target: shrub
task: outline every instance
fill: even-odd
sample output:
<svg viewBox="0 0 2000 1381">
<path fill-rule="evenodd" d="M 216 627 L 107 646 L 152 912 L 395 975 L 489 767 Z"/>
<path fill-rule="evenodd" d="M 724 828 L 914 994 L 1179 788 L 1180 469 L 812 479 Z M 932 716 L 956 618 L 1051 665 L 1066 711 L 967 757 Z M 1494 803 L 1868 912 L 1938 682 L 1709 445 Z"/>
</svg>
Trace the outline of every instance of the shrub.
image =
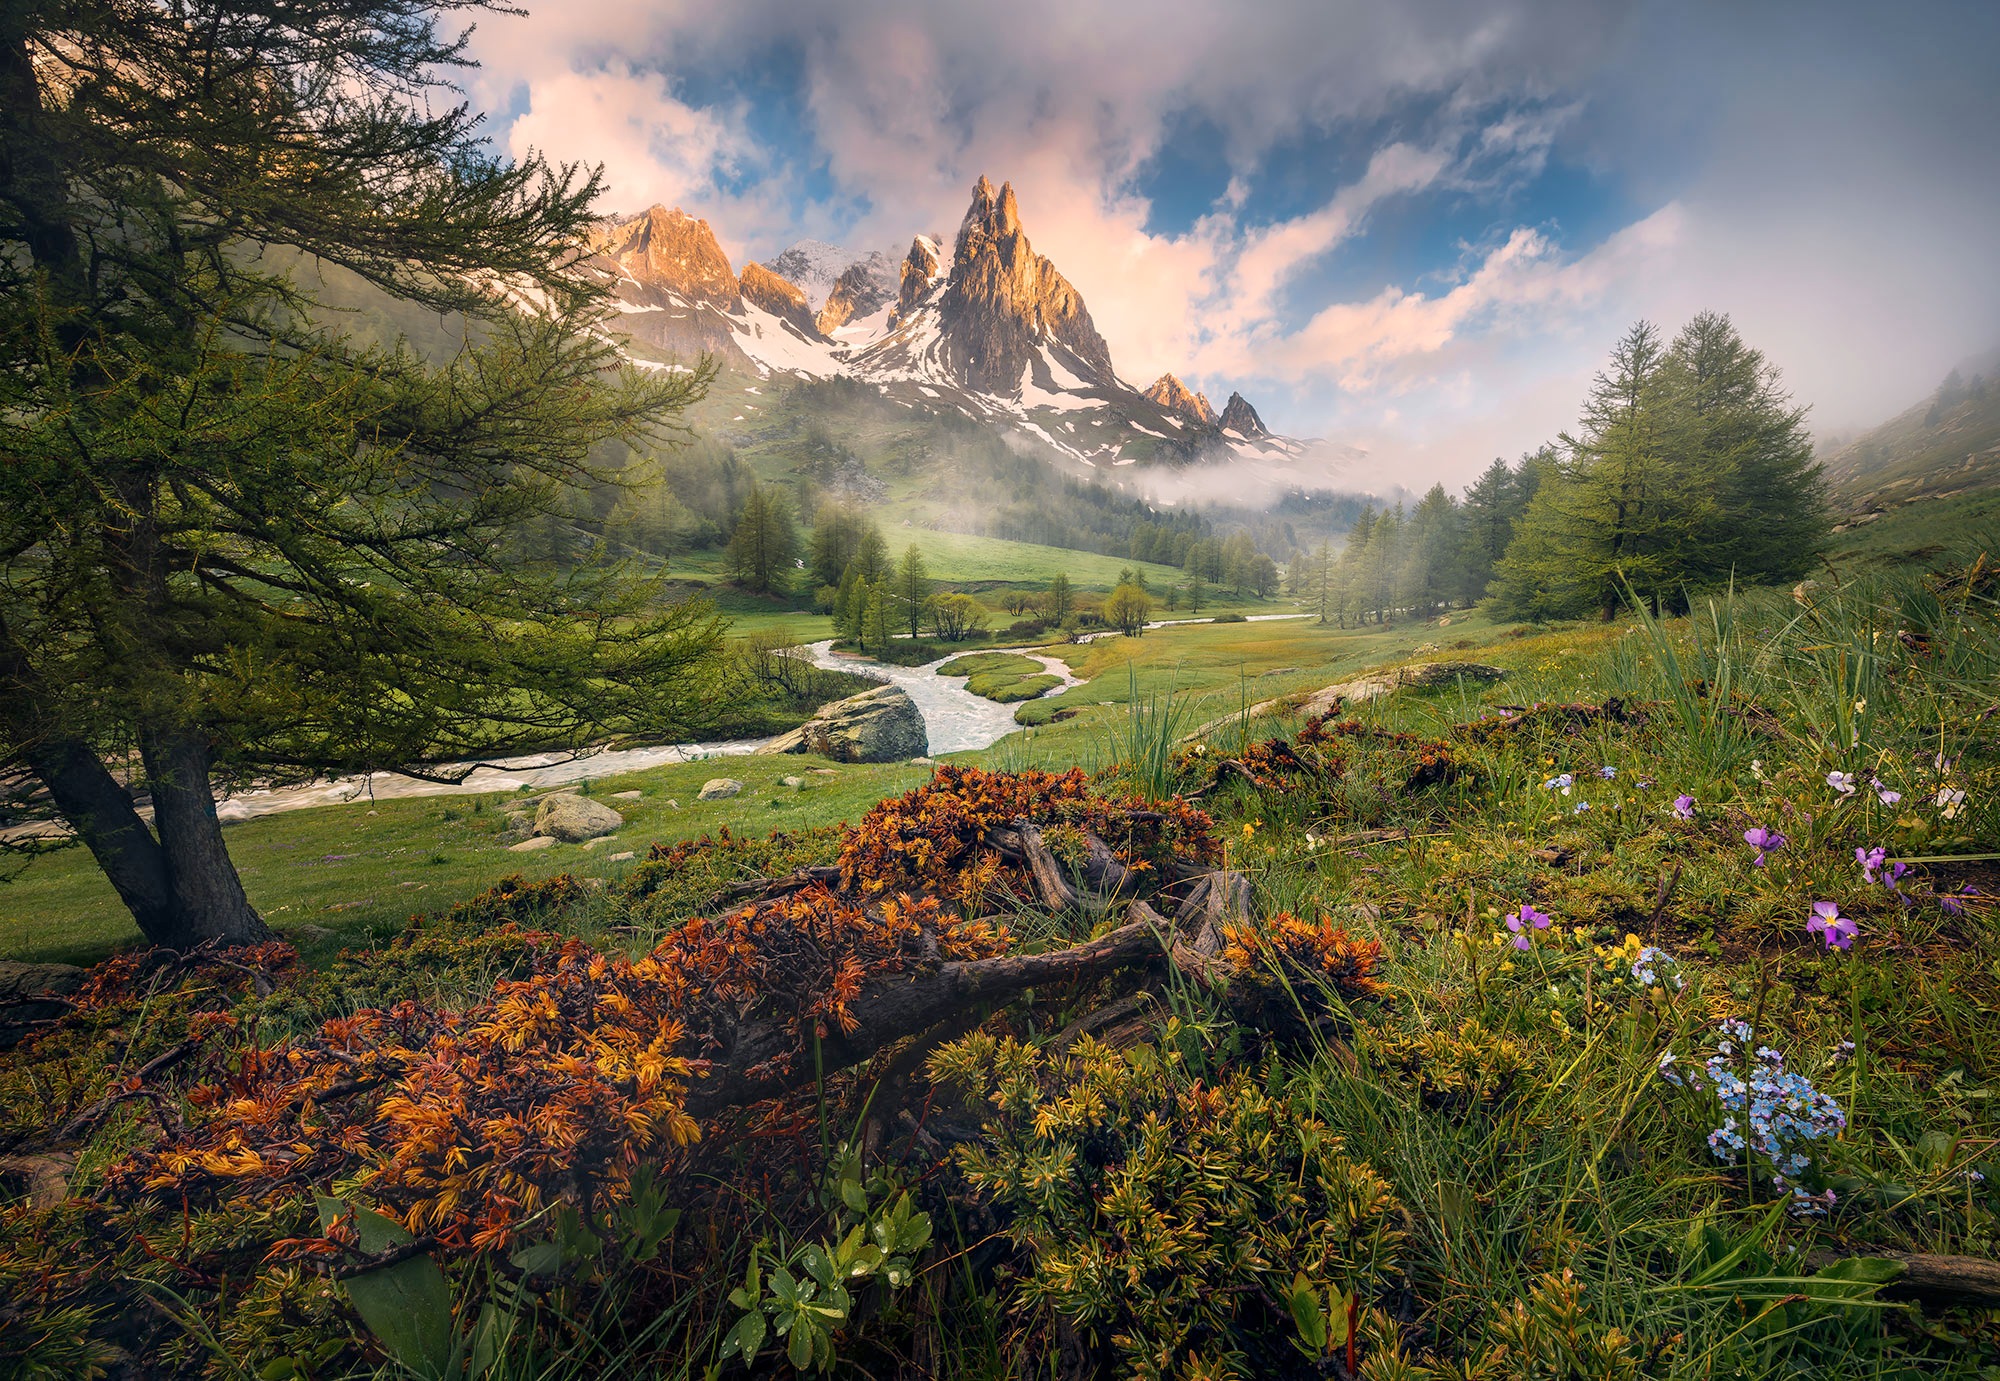
<svg viewBox="0 0 2000 1381">
<path fill-rule="evenodd" d="M 1374 1294 L 1397 1263 L 1400 1206 L 1383 1177 L 1348 1154 L 1340 1137 L 1299 1107 L 1240 1074 L 1209 1083 L 1193 1077 L 1177 1053 L 1143 1046 L 1123 1053 L 1085 1037 L 1063 1055 L 983 1033 L 941 1049 L 931 1061 L 932 1075 L 992 1109 L 982 1141 L 956 1153 L 961 1173 L 1001 1213 L 1007 1234 L 1028 1261 L 1017 1289 L 1023 1321 L 1045 1335 L 1022 1343 L 1031 1355 L 1053 1356 L 1056 1328 L 1072 1329 L 1095 1362 L 1138 1377 L 1261 1377 L 1298 1371 L 1321 1360 L 1328 1341 L 1322 1328 L 1317 1349 L 1302 1346 L 1302 1314 L 1325 1320 L 1334 1301 Z"/>
</svg>

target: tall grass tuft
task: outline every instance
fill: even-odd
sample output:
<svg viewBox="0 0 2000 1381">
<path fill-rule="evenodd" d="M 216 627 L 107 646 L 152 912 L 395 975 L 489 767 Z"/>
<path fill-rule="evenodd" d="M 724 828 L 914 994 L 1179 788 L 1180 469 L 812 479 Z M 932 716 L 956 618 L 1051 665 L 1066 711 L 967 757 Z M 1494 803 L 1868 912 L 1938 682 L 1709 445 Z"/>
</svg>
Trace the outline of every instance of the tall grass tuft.
<svg viewBox="0 0 2000 1381">
<path fill-rule="evenodd" d="M 1187 696 L 1178 696 L 1172 681 L 1164 691 L 1140 694 L 1136 669 L 1128 663 L 1128 698 L 1123 718 L 1113 718 L 1106 735 L 1105 756 L 1120 769 L 1136 792 L 1150 801 L 1164 801 L 1176 794 L 1177 780 L 1174 759 L 1177 744 L 1195 728 L 1195 704 Z"/>
</svg>

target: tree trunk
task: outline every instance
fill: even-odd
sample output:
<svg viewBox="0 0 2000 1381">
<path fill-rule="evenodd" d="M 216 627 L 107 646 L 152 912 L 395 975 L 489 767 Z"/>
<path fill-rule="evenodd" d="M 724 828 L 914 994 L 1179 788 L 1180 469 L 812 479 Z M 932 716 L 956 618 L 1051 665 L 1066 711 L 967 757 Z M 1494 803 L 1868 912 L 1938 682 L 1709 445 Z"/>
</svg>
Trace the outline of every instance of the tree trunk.
<svg viewBox="0 0 2000 1381">
<path fill-rule="evenodd" d="M 87 744 L 73 739 L 46 739 L 29 743 L 22 755 L 28 767 L 50 793 L 59 812 L 95 858 L 144 935 L 155 943 L 165 944 L 178 927 L 177 908 L 165 854 L 134 807 L 129 794 Z"/>
<path fill-rule="evenodd" d="M 147 772 L 160 848 L 165 855 L 174 901 L 172 935 L 148 937 L 180 950 L 213 939 L 228 944 L 252 944 L 273 936 L 249 903 L 223 840 L 210 780 L 212 752 L 200 732 L 185 726 L 166 728 L 148 725 L 141 728 L 141 752 Z"/>
</svg>

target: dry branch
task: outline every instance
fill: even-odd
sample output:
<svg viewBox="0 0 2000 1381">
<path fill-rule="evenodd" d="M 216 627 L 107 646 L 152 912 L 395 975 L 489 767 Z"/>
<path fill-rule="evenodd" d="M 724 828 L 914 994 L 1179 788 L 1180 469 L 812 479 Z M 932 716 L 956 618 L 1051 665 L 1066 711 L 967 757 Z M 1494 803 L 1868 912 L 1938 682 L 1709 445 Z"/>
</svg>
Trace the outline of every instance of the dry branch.
<svg viewBox="0 0 2000 1381">
<path fill-rule="evenodd" d="M 849 1006 L 854 1023 L 852 1031 L 831 1033 L 820 1042 L 821 1068 L 832 1071 L 861 1062 L 889 1043 L 923 1033 L 972 1005 L 1005 1001 L 1028 989 L 1099 978 L 1113 973 L 1147 968 L 1162 961 L 1167 934 L 1164 922 L 1147 908 L 1141 917 L 1095 940 L 1046 954 L 1015 955 L 943 964 L 935 969 L 870 984 Z M 725 1034 L 724 1049 L 710 1064 L 711 1077 L 689 1090 L 687 1110 L 698 1118 L 774 1095 L 797 1083 L 789 1060 L 798 1036 L 783 1022 L 756 1021 Z"/>
<path fill-rule="evenodd" d="M 1881 1287 L 1880 1294 L 1889 1299 L 1908 1299 L 1948 1307 L 2000 1308 L 2000 1263 L 1982 1258 L 1884 1250 L 1842 1253 L 1818 1251 L 1808 1254 L 1807 1265 L 1817 1269 L 1857 1256 L 1892 1260 L 1903 1266 L 1903 1275 Z"/>
</svg>

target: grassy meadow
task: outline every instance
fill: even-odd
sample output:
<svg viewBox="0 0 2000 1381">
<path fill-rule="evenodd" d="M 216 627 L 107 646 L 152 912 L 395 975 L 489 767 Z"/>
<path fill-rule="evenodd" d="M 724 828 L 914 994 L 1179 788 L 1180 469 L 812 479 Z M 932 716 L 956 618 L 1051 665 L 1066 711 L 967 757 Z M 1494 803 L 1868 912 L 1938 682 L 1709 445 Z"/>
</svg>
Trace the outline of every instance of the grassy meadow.
<svg viewBox="0 0 2000 1381">
<path fill-rule="evenodd" d="M 2000 1376 L 2000 1297 L 1954 1295 L 1929 1275 L 2000 1258 L 2000 741 L 2000 613 L 1991 565 L 1960 553 L 1884 571 L 1854 537 L 1820 588 L 1699 597 L 1690 618 L 1529 627 L 1473 616 L 1344 631 L 1307 620 L 1188 625 L 1053 649 L 1087 684 L 1032 706 L 1074 711 L 952 761 L 1001 773 L 1083 767 L 1099 791 L 1153 804 L 1191 797 L 1209 820 L 1209 860 L 1245 877 L 1258 928 L 1229 932 L 1234 976 L 1217 985 L 1179 967 L 1137 988 L 1055 985 L 970 1011 L 934 1039 L 819 1078 L 756 1125 L 720 1120 L 586 1219 L 557 1214 L 509 1259 L 437 1247 L 435 1325 L 507 1377 L 676 1376 L 754 1374 L 1279 1376 L 1372 1378 L 1957 1377 Z M 500 843 L 505 797 L 435 797 L 299 811 L 229 828 L 253 901 L 301 945 L 307 979 L 227 1008 L 278 1033 L 411 991 L 486 1021 L 498 971 L 529 974 L 506 920 L 640 961 L 657 943 L 694 965 L 719 887 L 868 849 L 888 869 L 920 866 L 882 820 L 949 821 L 925 801 L 992 788 L 943 776 L 883 817 L 876 803 L 932 782 L 932 768 L 729 758 L 592 781 L 628 819 L 613 840 L 514 855 Z M 350 1311 L 296 1269 L 247 1266 L 232 1309 L 211 1286 L 179 1281 L 176 1342 L 151 1342 L 191 1375 L 430 1375 L 352 1286 Z M 94 959 L 132 938 L 83 858 L 46 859 L 1 892 L 10 957 Z M 43 1043 L 39 1064 L 0 1065 L 0 1102 L 14 1119 L 70 1115 L 114 1040 L 124 1062 L 164 1048 L 172 1029 L 128 1040 L 129 1004 Z M 23 1219 L 0 1235 L 0 1288 L 34 1279 L 48 1305 L 10 1347 L 57 1375 L 106 1281 L 26 1244 Z M 1395 693 L 1321 727 L 1246 708 L 1378 666 L 1449 658 L 1499 665 L 1505 680 Z M 1118 903 L 1052 911 L 1025 900 L 995 917 L 1025 956 L 1111 934 Z M 221 1198 L 189 1231 L 243 1263 L 310 1225 L 280 1205 L 250 1215 Z M 138 1111 L 106 1121 L 80 1184 L 147 1139 Z M 450 908 L 514 873 L 546 886 Z M 118 1269 L 171 1286 L 159 1265 L 121 1248 Z M 737 799 L 696 803 L 703 779 L 743 779 Z M 58 1244 L 83 1219 L 63 1218 L 33 1240 Z M 403 935 L 381 958 L 334 954 Z"/>
</svg>

